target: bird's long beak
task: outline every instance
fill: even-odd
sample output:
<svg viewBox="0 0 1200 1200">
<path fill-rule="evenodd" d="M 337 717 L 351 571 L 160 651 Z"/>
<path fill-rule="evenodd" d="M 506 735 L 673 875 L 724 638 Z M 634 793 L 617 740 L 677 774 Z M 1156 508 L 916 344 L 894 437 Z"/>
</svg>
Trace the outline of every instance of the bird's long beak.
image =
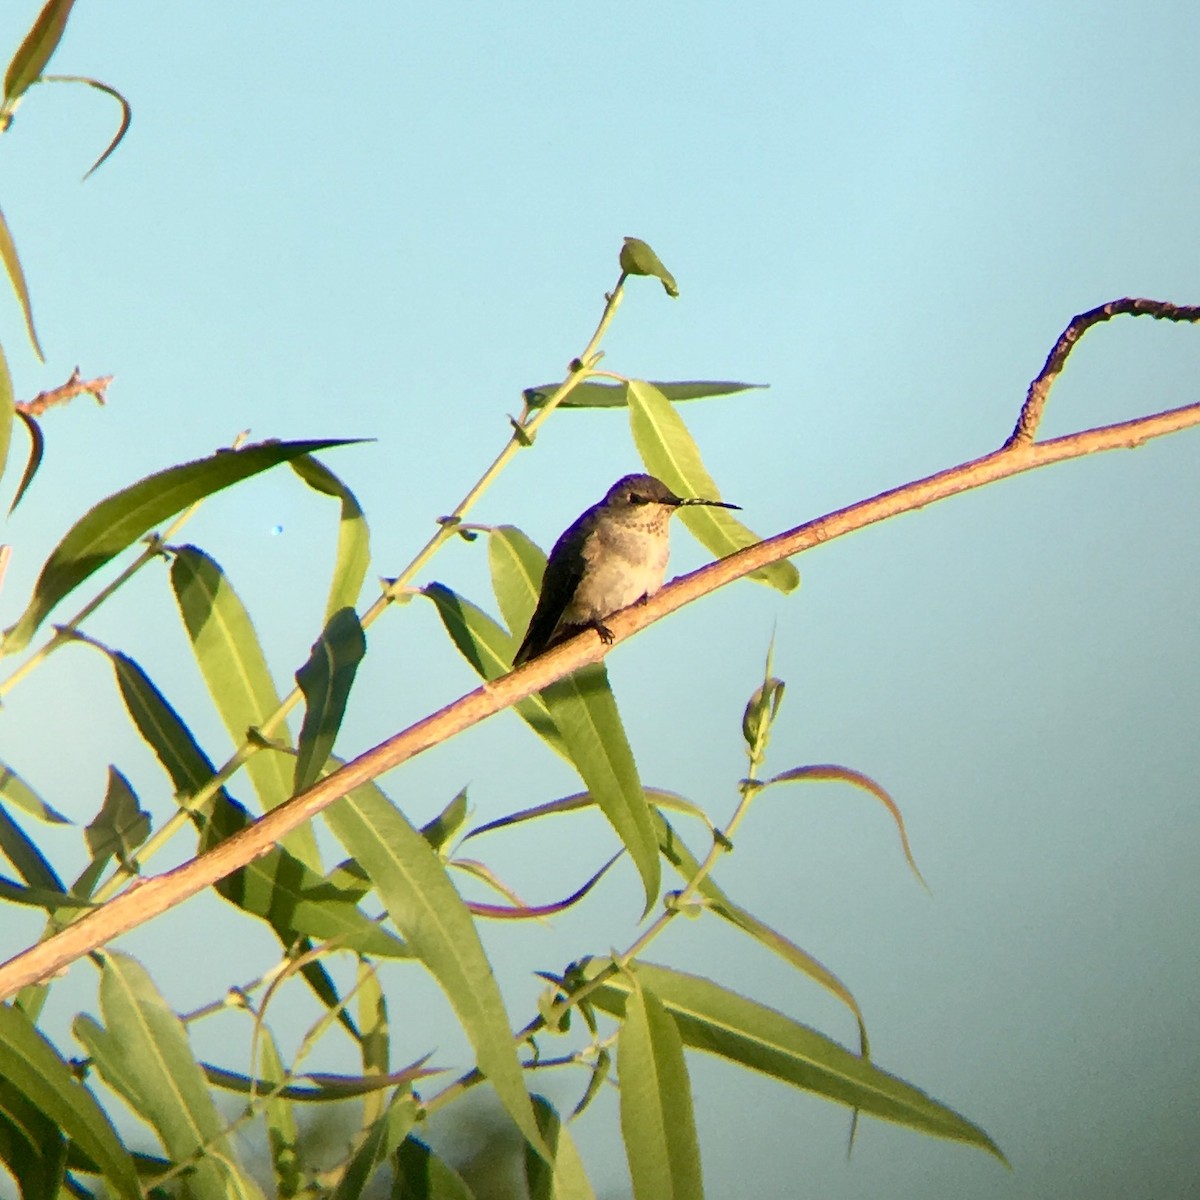
<svg viewBox="0 0 1200 1200">
<path fill-rule="evenodd" d="M 720 507 L 728 509 L 741 510 L 741 506 L 723 501 L 712 500 L 697 498 L 684 498 L 679 501 L 679 506 L 699 505 L 716 507 Z"/>
</svg>

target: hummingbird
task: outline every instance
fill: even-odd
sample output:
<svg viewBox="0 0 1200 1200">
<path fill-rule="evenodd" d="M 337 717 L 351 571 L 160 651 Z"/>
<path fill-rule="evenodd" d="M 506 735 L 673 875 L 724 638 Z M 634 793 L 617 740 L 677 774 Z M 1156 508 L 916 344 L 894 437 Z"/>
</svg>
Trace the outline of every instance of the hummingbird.
<svg viewBox="0 0 1200 1200">
<path fill-rule="evenodd" d="M 613 636 L 603 620 L 619 610 L 652 596 L 664 583 L 669 553 L 669 519 L 682 506 L 703 505 L 735 509 L 739 507 L 722 501 L 679 497 L 655 476 L 630 473 L 616 482 L 600 502 L 587 509 L 557 540 L 548 559 L 536 608 L 512 665 L 519 666 L 585 628 L 595 629 L 605 644 L 611 644 Z"/>
</svg>

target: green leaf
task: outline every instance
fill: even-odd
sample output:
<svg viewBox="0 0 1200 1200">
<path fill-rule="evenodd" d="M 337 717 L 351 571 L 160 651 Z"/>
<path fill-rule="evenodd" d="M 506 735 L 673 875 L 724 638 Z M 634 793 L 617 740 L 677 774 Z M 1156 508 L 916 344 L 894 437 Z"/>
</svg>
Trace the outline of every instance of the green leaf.
<svg viewBox="0 0 1200 1200">
<path fill-rule="evenodd" d="M 388 1074 L 390 1059 L 390 1038 L 387 1005 L 375 965 L 360 959 L 357 965 L 357 994 L 360 1056 L 364 1078 L 372 1076 L 384 1077 Z M 385 1109 L 384 1089 L 364 1094 L 362 1118 L 363 1126 L 368 1125 L 383 1116 Z"/>
<path fill-rule="evenodd" d="M 625 382 L 611 383 L 594 380 L 584 380 L 575 384 L 571 391 L 558 407 L 565 408 L 598 408 L 627 407 L 629 402 Z M 655 381 L 650 384 L 673 402 L 733 394 L 750 390 L 764 389 L 770 385 L 730 381 Z M 525 403 L 531 410 L 543 407 L 561 384 L 553 383 L 524 389 L 522 394 Z"/>
<path fill-rule="evenodd" d="M 619 257 L 619 261 L 622 271 L 631 275 L 651 276 L 660 279 L 667 294 L 673 298 L 678 297 L 679 292 L 674 278 L 662 263 L 651 247 L 641 239 L 626 237 Z"/>
<path fill-rule="evenodd" d="M 645 897 L 643 917 L 657 900 L 661 879 L 658 851 L 646 798 L 609 684 L 605 664 L 591 664 L 540 691 L 572 762 L 589 791 L 628 850 L 642 880 Z"/>
<path fill-rule="evenodd" d="M 435 851 L 441 852 L 449 841 L 455 837 L 461 829 L 467 817 L 467 789 L 463 787 L 442 811 L 439 815 L 421 828 L 421 834 Z"/>
<path fill-rule="evenodd" d="M 707 979 L 639 961 L 631 969 L 635 980 L 652 990 L 673 1017 L 685 1045 L 704 1050 L 836 1102 L 930 1135 L 966 1142 L 1006 1160 L 990 1137 L 979 1127 L 911 1085 L 879 1069 L 871 1061 L 854 1054 L 813 1029 Z M 588 995 L 589 1002 L 618 1017 L 624 1013 L 633 984 L 619 973 Z M 590 976 L 605 968 L 604 960 L 595 960 L 585 973 Z"/>
<path fill-rule="evenodd" d="M 4 111 L 11 111 L 13 104 L 41 74 L 61 40 L 74 0 L 48 0 L 10 62 L 6 72 L 4 84 Z"/>
<path fill-rule="evenodd" d="M 304 1181 L 299 1154 L 299 1129 L 293 1101 L 280 1094 L 275 1094 L 265 1102 L 265 1124 L 274 1179 L 280 1200 L 290 1200 L 300 1192 Z M 259 1077 L 261 1085 L 260 1092 L 276 1092 L 284 1082 L 286 1073 L 274 1039 L 269 1029 L 261 1023 L 257 1031 L 260 1058 Z"/>
<path fill-rule="evenodd" d="M 11 377 L 2 348 L 0 348 L 0 478 L 3 475 L 11 442 L 12 427 L 15 411 L 15 399 Z M 16 503 L 15 499 L 10 508 L 10 514 Z M 2 214 L 0 214 L 0 227 L 3 222 Z"/>
<path fill-rule="evenodd" d="M 819 764 L 793 768 L 762 782 L 764 788 L 787 782 L 826 781 L 838 781 L 848 783 L 875 797 L 888 809 L 896 824 L 904 854 L 912 872 L 928 892 L 928 887 L 915 862 L 911 849 L 901 811 L 890 795 L 882 786 L 866 775 L 853 769 L 834 764 Z"/>
<path fill-rule="evenodd" d="M 458 649 L 480 676 L 489 681 L 509 672 L 518 642 L 486 613 L 442 584 L 434 583 L 422 588 L 422 593 L 433 602 L 447 632 Z M 557 753 L 570 762 L 569 757 L 543 699 L 539 696 L 533 696 L 512 706 L 517 714 Z"/>
<path fill-rule="evenodd" d="M 13 239 L 6 220 L 0 211 L 0 260 L 3 264 L 22 309 L 30 341 L 39 360 L 44 362 L 44 355 L 35 328 L 28 288 Z M 3 466 L 5 456 L 0 452 L 0 470 Z M 0 434 L 0 450 L 4 449 L 4 439 Z M 7 383 L 11 392 L 11 380 Z M 3 373 L 7 375 L 6 367 Z"/>
<path fill-rule="evenodd" d="M 219 452 L 207 458 L 179 465 L 149 476 L 101 501 L 70 529 L 44 564 L 29 605 L 17 623 L 6 631 L 0 652 L 10 654 L 23 648 L 53 607 L 77 586 L 157 524 L 207 496 L 297 456 L 335 445 L 351 444 L 345 439 L 329 439 L 320 441 L 266 442 Z"/>
<path fill-rule="evenodd" d="M 299 737 L 294 784 L 295 793 L 303 791 L 317 779 L 328 760 L 345 712 L 347 701 L 358 667 L 365 653 L 366 645 L 361 624 L 354 608 L 341 608 L 330 617 L 308 660 L 296 673 L 296 680 L 305 698 L 306 710 Z"/>
<path fill-rule="evenodd" d="M 635 985 L 626 996 L 617 1048 L 621 1126 L 636 1200 L 702 1200 L 703 1190 L 700 1156 L 682 1040 L 672 1017 L 651 991 Z"/>
<path fill-rule="evenodd" d="M 836 975 L 806 951 L 735 903 L 714 881 L 710 875 L 702 880 L 698 890 L 707 902 L 709 909 L 755 939 L 830 992 L 850 1009 L 858 1025 L 861 1053 L 869 1054 L 869 1043 L 864 1019 L 858 1003 L 849 989 Z M 676 832 L 660 813 L 655 812 L 655 818 L 661 852 L 687 882 L 698 874 L 700 864 L 683 843 Z"/>
<path fill-rule="evenodd" d="M 250 617 L 225 573 L 215 561 L 194 546 L 177 547 L 170 573 L 172 588 L 199 667 L 220 716 L 235 745 L 245 741 L 249 730 L 259 728 L 280 706 L 279 696 Z M 292 795 L 292 762 L 286 753 L 263 747 L 251 754 L 247 763 L 248 773 L 264 810 L 273 809 Z M 289 851 L 316 870 L 320 861 L 311 827 L 307 826 L 288 835 L 284 843 Z M 286 728 L 276 731 L 286 739 Z"/>
<path fill-rule="evenodd" d="M 425 839 L 377 789 L 360 787 L 330 806 L 325 815 L 333 831 L 374 882 L 391 917 L 414 954 L 426 965 L 445 993 L 474 1048 L 478 1067 L 491 1083 L 497 1097 L 527 1139 L 545 1153 L 525 1088 L 504 1003 L 472 918 L 447 875 L 444 864 Z"/>
<path fill-rule="evenodd" d="M 628 385 L 631 427 L 635 443 L 648 471 L 659 478 L 677 494 L 712 499 L 720 498 L 714 482 L 704 466 L 697 447 L 682 419 L 666 398 L 651 385 L 643 381 L 629 380 Z M 758 536 L 724 509 L 697 505 L 683 508 L 679 516 L 691 533 L 714 555 L 721 558 L 760 541 Z M 799 573 L 791 563 L 785 561 L 772 564 L 752 573 L 750 577 L 786 593 L 799 585 Z"/>
<path fill-rule="evenodd" d="M 410 1136 L 399 1148 L 394 1159 L 395 1174 L 390 1200 L 475 1200 L 471 1192 L 458 1174 L 422 1141 Z"/>
<path fill-rule="evenodd" d="M 94 860 L 104 860 L 114 855 L 124 869 L 136 871 L 134 857 L 137 849 L 149 835 L 151 826 L 150 814 L 141 809 L 137 797 L 125 776 L 110 764 L 108 784 L 104 801 L 96 818 L 85 828 L 85 841 Z"/>
<path fill-rule="evenodd" d="M 58 1200 L 67 1162 L 67 1143 L 55 1123 L 31 1103 L 12 1085 L 0 1076 L 0 1162 L 5 1163 L 20 1189 L 22 1200 Z"/>
<path fill-rule="evenodd" d="M 192 1053 L 185 1028 L 165 1001 L 140 963 L 126 955 L 109 950 L 101 956 L 100 1001 L 104 1027 L 85 1015 L 77 1017 L 72 1028 L 107 1084 L 153 1127 L 168 1157 L 176 1162 L 194 1161 L 188 1176 L 189 1193 L 201 1200 L 227 1200 L 226 1186 L 232 1166 L 232 1151 L 225 1134 L 225 1125 L 212 1100 L 204 1074 Z"/>
<path fill-rule="evenodd" d="M 516 526 L 502 525 L 491 528 L 488 534 L 488 557 L 493 589 L 501 613 L 515 639 L 519 640 L 523 636 L 535 609 L 546 564 L 546 556 L 536 544 Z"/>
<path fill-rule="evenodd" d="M 384 1114 L 370 1125 L 361 1144 L 351 1157 L 339 1182 L 332 1195 L 332 1200 L 360 1200 L 364 1190 L 379 1166 L 398 1150 L 416 1123 L 419 1109 L 411 1093 L 399 1093 Z"/>
<path fill-rule="evenodd" d="M 113 1127 L 88 1088 L 78 1080 L 54 1048 L 19 1009 L 0 1004 L 0 1077 L 19 1091 L 57 1126 L 92 1161 L 114 1193 L 129 1200 L 140 1200 L 141 1193 L 133 1163 Z"/>
<path fill-rule="evenodd" d="M 16 868 L 24 881 L 32 887 L 60 893 L 66 890 L 60 878 L 34 841 L 28 837 L 3 806 L 0 804 L 0 851 Z"/>
<path fill-rule="evenodd" d="M 118 129 L 106 148 L 82 177 L 84 181 L 97 171 L 112 154 L 123 139 L 131 123 L 131 108 L 127 100 L 119 91 L 97 79 L 85 76 L 71 75 L 42 75 L 37 82 L 44 83 L 80 83 L 93 88 L 115 99 L 121 107 L 121 118 Z"/>
<path fill-rule="evenodd" d="M 339 500 L 341 509 L 335 563 L 325 615 L 327 622 L 340 609 L 357 605 L 370 559 L 369 532 L 364 513 L 352 492 L 320 462 L 311 456 L 305 456 L 292 461 L 291 467 L 313 490 Z"/>
<path fill-rule="evenodd" d="M 70 820 L 45 803 L 6 763 L 0 762 L 0 799 L 20 809 L 43 822 L 58 824 L 71 824 Z"/>
<path fill-rule="evenodd" d="M 32 416 L 17 409 L 16 414 L 25 425 L 30 438 L 30 450 L 26 465 L 9 507 L 9 516 L 13 513 L 28 489 L 40 466 L 44 451 L 44 436 L 38 423 Z M 0 474 L 3 473 L 4 454 L 0 453 Z"/>
<path fill-rule="evenodd" d="M 595 1194 L 588 1180 L 579 1154 L 554 1107 L 542 1096 L 533 1096 L 533 1102 L 538 1124 L 544 1139 L 553 1153 L 553 1163 L 548 1163 L 526 1147 L 524 1157 L 527 1186 L 530 1200 L 594 1200 Z"/>
</svg>

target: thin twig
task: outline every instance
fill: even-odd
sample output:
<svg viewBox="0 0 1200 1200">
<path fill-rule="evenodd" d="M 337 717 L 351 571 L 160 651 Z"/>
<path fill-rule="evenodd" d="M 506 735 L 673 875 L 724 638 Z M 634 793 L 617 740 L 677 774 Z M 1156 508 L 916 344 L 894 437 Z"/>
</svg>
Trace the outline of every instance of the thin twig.
<svg viewBox="0 0 1200 1200">
<path fill-rule="evenodd" d="M 77 366 L 67 381 L 56 388 L 41 392 L 30 401 L 15 403 L 16 410 L 32 417 L 40 416 L 48 409 L 56 405 L 66 403 L 82 394 L 89 394 L 101 405 L 106 403 L 108 387 L 112 384 L 114 376 L 108 375 L 86 380 L 82 378 Z"/>
</svg>

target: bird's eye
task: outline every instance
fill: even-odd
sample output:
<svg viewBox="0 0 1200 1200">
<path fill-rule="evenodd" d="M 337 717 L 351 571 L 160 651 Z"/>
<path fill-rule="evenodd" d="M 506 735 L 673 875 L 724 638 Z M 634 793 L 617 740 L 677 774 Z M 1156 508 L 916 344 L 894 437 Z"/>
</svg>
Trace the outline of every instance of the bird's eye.
<svg viewBox="0 0 1200 1200">
<path fill-rule="evenodd" d="M 649 502 L 649 498 L 635 492 L 629 492 L 628 497 L 631 504 L 644 504 Z"/>
</svg>

